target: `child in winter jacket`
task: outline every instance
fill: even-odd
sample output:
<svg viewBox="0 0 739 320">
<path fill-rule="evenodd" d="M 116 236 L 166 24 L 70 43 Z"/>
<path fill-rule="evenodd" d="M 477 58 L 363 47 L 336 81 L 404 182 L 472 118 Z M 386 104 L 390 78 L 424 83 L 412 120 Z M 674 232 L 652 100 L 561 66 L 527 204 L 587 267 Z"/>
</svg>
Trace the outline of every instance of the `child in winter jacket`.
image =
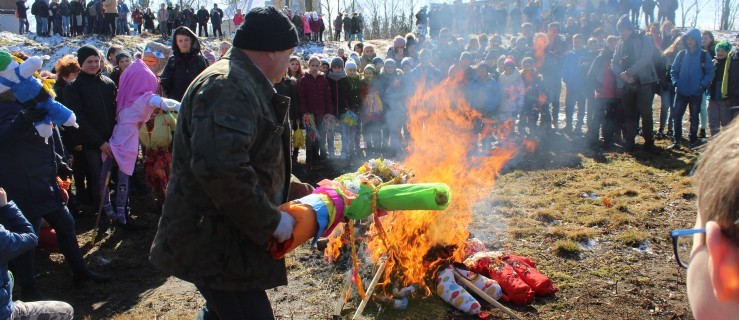
<svg viewBox="0 0 739 320">
<path fill-rule="evenodd" d="M 344 63 L 341 58 L 337 57 L 332 59 L 329 72 L 327 74 L 328 81 L 331 93 L 331 108 L 327 111 L 327 115 L 324 119 L 324 125 L 326 129 L 328 146 L 328 152 L 330 156 L 334 156 L 334 136 L 339 124 L 339 117 L 345 113 L 349 105 L 349 81 L 344 70 Z M 341 155 L 346 157 L 346 152 Z M 342 136 L 342 142 L 346 138 Z"/>
<path fill-rule="evenodd" d="M 522 69 L 520 72 L 524 87 L 524 102 L 520 117 L 518 131 L 523 135 L 528 128 L 529 133 L 533 133 L 536 128 L 540 117 L 545 118 L 548 114 L 548 109 L 543 107 L 547 100 L 542 77 L 536 68 L 534 59 L 530 57 L 525 57 L 522 62 Z M 543 123 L 549 123 L 544 120 Z"/>
<path fill-rule="evenodd" d="M 401 128 L 406 124 L 407 112 L 405 102 L 404 75 L 402 71 L 397 68 L 397 63 L 392 59 L 386 59 L 378 80 L 378 85 L 380 88 L 380 97 L 383 103 L 385 117 L 384 122 L 383 131 L 385 134 L 383 137 L 383 142 L 394 151 L 400 150 L 401 138 Z"/>
<path fill-rule="evenodd" d="M 291 126 L 295 131 L 300 130 L 305 130 L 301 121 L 299 98 L 298 99 L 299 86 L 299 82 L 302 78 L 304 74 L 303 68 L 300 61 L 300 58 L 296 56 L 291 56 L 289 62 L 286 79 L 290 78 L 295 80 L 295 99 L 291 99 L 290 106 L 290 120 Z M 297 163 L 297 157 L 300 147 L 305 145 L 302 138 L 300 142 L 296 144 L 294 140 L 293 143 L 292 157 L 293 163 Z M 295 132 L 293 134 L 295 137 Z"/>
<path fill-rule="evenodd" d="M 500 87 L 497 81 L 491 77 L 488 71 L 488 66 L 484 63 L 480 63 L 472 68 L 474 75 L 467 87 L 466 96 L 468 102 L 472 108 L 480 112 L 481 117 L 474 121 L 474 132 L 477 134 L 482 134 L 482 151 L 492 147 L 492 139 L 491 131 L 486 126 L 486 122 L 492 119 L 499 105 L 501 96 Z"/>
<path fill-rule="evenodd" d="M 588 49 L 584 45 L 584 40 L 582 35 L 578 34 L 573 37 L 573 49 L 565 55 L 563 68 L 562 79 L 566 85 L 566 93 L 565 106 L 566 120 L 565 131 L 573 130 L 573 118 L 575 111 L 575 107 L 577 104 L 577 123 L 574 130 L 576 133 L 581 132 L 585 114 L 586 89 L 586 83 L 585 79 L 587 70 L 583 70 L 583 66 Z"/>
<path fill-rule="evenodd" d="M 366 66 L 370 64 L 372 64 L 373 59 L 377 56 L 376 55 L 373 45 L 367 45 L 365 46 L 364 46 L 362 55 L 360 59 L 361 60 L 360 67 L 360 71 L 363 71 Z"/>
<path fill-rule="evenodd" d="M 520 75 L 516 70 L 515 64 L 510 58 L 504 62 L 503 74 L 501 74 L 498 81 L 501 88 L 501 102 L 499 110 L 496 117 L 499 122 L 502 123 L 509 121 L 515 122 L 515 121 L 523 106 L 524 90 L 524 86 L 523 81 Z"/>
<path fill-rule="evenodd" d="M 378 72 L 372 64 L 366 66 L 363 72 L 365 78 L 361 81 L 360 88 L 360 95 L 362 103 L 361 109 L 362 131 L 364 137 L 365 145 L 368 155 L 382 147 L 382 127 L 381 127 L 384 117 L 383 103 L 380 97 L 380 91 L 378 87 Z"/>
<path fill-rule="evenodd" d="M 672 64 L 671 73 L 671 79 L 676 88 L 676 97 L 674 110 L 675 132 L 674 143 L 668 148 L 673 149 L 679 149 L 681 145 L 682 135 L 682 119 L 687 107 L 690 107 L 690 143 L 693 148 L 698 142 L 698 124 L 702 98 L 703 94 L 710 84 L 714 77 L 714 69 L 713 62 L 708 52 L 700 48 L 701 38 L 701 34 L 699 30 L 694 28 L 688 32 L 684 38 L 685 49 L 679 52 Z"/>
<path fill-rule="evenodd" d="M 359 116 L 361 103 L 360 91 L 361 81 L 357 65 L 353 60 L 348 60 L 345 66 L 347 76 L 348 88 L 348 104 L 347 109 L 344 113 L 340 115 L 340 121 L 342 141 L 342 157 L 357 157 L 359 154 L 359 139 L 358 132 L 360 120 Z"/>
<path fill-rule="evenodd" d="M 722 96 L 722 84 L 725 76 L 728 54 L 731 50 L 731 44 L 726 41 L 722 41 L 715 46 L 715 58 L 714 63 L 715 71 L 713 80 L 709 88 L 707 96 L 709 100 L 708 110 L 708 121 L 711 137 L 717 135 L 722 128 L 727 126 L 732 119 L 731 114 L 731 106 L 727 97 Z"/>
<path fill-rule="evenodd" d="M 319 149 L 320 151 L 320 158 L 326 159 L 327 155 L 323 139 L 326 135 L 325 127 L 321 123 L 328 110 L 332 100 L 328 82 L 325 76 L 318 71 L 321 63 L 317 57 L 311 57 L 308 64 L 309 72 L 302 77 L 298 85 L 299 89 L 300 111 L 303 120 L 302 123 L 307 131 L 306 138 L 306 164 L 313 165 L 319 158 Z"/>
<path fill-rule="evenodd" d="M 609 36 L 606 41 L 606 46 L 595 59 L 588 73 L 587 79 L 595 88 L 595 104 L 591 111 L 590 121 L 588 124 L 588 130 L 586 138 L 591 147 L 599 147 L 601 128 L 603 132 L 603 147 L 608 149 L 614 141 L 614 136 L 620 136 L 623 130 L 624 114 L 620 99 L 620 91 L 617 85 L 617 79 L 611 68 L 610 63 L 612 57 L 619 40 L 619 38 L 614 36 Z"/>
<path fill-rule="evenodd" d="M 725 67 L 724 76 L 722 80 L 722 87 L 721 85 L 722 96 L 729 99 L 729 104 L 731 107 L 731 118 L 733 119 L 739 116 L 739 47 L 734 47 L 728 56 Z"/>
</svg>

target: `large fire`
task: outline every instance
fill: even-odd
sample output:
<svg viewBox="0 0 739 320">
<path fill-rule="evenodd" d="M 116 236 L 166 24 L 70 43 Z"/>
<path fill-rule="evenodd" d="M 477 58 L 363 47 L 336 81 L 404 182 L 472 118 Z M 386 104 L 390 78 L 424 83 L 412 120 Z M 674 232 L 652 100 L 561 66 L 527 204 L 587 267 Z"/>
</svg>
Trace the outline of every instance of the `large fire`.
<svg viewBox="0 0 739 320">
<path fill-rule="evenodd" d="M 452 261 L 462 261 L 464 253 L 464 243 L 469 235 L 467 229 L 473 218 L 472 205 L 490 194 L 499 171 L 518 151 L 519 146 L 507 142 L 506 137 L 514 130 L 511 122 L 497 125 L 488 119 L 483 119 L 481 113 L 472 108 L 466 101 L 459 81 L 449 81 L 433 86 L 420 85 L 408 103 L 410 142 L 407 156 L 403 164 L 415 172 L 413 183 L 432 182 L 442 182 L 448 184 L 452 191 L 452 203 L 446 211 L 422 211 L 392 212 L 381 218 L 388 242 L 386 247 L 373 224 L 367 238 L 367 253 L 372 261 L 376 262 L 384 256 L 388 257 L 383 277 L 379 287 L 380 292 L 388 293 L 393 286 L 419 285 L 428 296 L 432 291 L 427 285 L 428 279 L 441 263 Z M 484 121 L 487 125 L 483 135 L 495 134 L 500 143 L 492 150 L 478 150 L 479 135 L 472 129 L 475 121 Z M 438 258 L 430 262 L 428 252 L 439 247 L 454 248 L 450 257 Z M 335 257 L 340 253 L 338 249 L 342 241 L 337 232 L 329 243 L 326 254 Z M 530 148 L 531 142 L 526 142 L 526 147 Z"/>
</svg>

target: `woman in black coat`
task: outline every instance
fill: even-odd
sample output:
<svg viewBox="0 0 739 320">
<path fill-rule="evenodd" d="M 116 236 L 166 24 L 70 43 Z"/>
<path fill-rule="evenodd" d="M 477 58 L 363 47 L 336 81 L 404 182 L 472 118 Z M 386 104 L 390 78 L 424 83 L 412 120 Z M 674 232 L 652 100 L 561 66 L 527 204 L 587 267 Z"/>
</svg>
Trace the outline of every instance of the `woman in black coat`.
<svg viewBox="0 0 739 320">
<path fill-rule="evenodd" d="M 178 28 L 173 32 L 172 44 L 173 56 L 170 57 L 160 77 L 161 84 L 164 94 L 169 98 L 180 101 L 193 79 L 201 73 L 208 65 L 207 59 L 201 54 L 200 43 L 196 35 L 188 28 L 183 26 Z M 183 44 L 178 44 L 178 37 L 182 39 L 189 39 L 189 48 Z"/>
</svg>

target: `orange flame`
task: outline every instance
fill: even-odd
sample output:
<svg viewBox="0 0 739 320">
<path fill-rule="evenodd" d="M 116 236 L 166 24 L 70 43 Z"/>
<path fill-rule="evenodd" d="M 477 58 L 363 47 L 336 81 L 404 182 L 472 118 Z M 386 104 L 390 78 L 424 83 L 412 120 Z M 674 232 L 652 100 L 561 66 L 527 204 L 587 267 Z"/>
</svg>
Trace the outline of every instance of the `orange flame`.
<svg viewBox="0 0 739 320">
<path fill-rule="evenodd" d="M 367 250 L 372 261 L 378 261 L 384 254 L 389 256 L 379 290 L 389 293 L 390 284 L 403 287 L 413 284 L 420 285 L 426 296 L 433 291 L 426 285 L 430 274 L 437 270 L 438 264 L 449 260 L 428 261 L 427 253 L 433 248 L 441 246 L 456 246 L 449 259 L 460 262 L 464 257 L 464 243 L 469 237 L 468 227 L 472 221 L 472 205 L 490 194 L 500 170 L 517 152 L 519 147 L 505 140 L 513 131 L 513 122 L 508 122 L 498 125 L 491 119 L 483 118 L 482 114 L 468 104 L 459 81 L 452 80 L 428 87 L 422 83 L 408 102 L 410 142 L 404 165 L 416 174 L 413 183 L 430 182 L 444 182 L 452 188 L 452 202 L 446 211 L 422 211 L 392 212 L 380 219 L 386 232 L 387 246 L 382 240 L 373 223 L 367 236 Z M 478 143 L 480 138 L 473 128 L 474 121 L 483 121 L 485 128 L 482 135 L 494 134 L 501 142 L 494 150 L 478 150 Z M 332 235 L 325 253 L 329 259 L 336 259 L 341 252 L 341 247 L 348 240 L 339 231 Z M 535 146 L 533 141 L 524 141 L 525 147 L 530 150 Z"/>
</svg>

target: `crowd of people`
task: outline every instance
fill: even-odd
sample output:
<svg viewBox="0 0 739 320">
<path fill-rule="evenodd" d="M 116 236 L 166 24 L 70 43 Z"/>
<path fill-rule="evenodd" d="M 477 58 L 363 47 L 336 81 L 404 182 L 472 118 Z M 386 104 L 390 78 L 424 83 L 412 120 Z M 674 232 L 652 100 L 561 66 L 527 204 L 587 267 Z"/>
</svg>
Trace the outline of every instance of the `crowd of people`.
<svg viewBox="0 0 739 320">
<path fill-rule="evenodd" d="M 15 12 L 19 25 L 18 34 L 31 33 L 28 17 L 28 10 L 34 17 L 36 22 L 35 33 L 40 36 L 46 36 L 59 35 L 65 37 L 93 34 L 108 35 L 113 37 L 117 35 L 136 35 L 146 31 L 151 34 L 160 33 L 167 39 L 174 30 L 181 26 L 186 26 L 192 30 L 199 30 L 199 35 L 207 37 L 209 29 L 214 37 L 223 37 L 221 29 L 222 22 L 225 17 L 223 10 L 216 4 L 209 10 L 202 6 L 197 11 L 189 4 L 181 8 L 179 4 L 163 3 L 157 11 L 137 5 L 131 10 L 124 0 L 119 0 L 65 0 L 51 0 L 35 0 L 29 8 L 27 0 L 17 0 Z M 239 12 L 233 16 L 235 26 L 239 16 L 243 20 L 243 15 Z"/>
<path fill-rule="evenodd" d="M 244 190 L 240 197 L 260 190 L 239 185 L 231 173 L 240 170 L 241 162 L 229 153 L 243 155 L 280 176 L 269 175 L 270 198 L 255 195 L 249 203 L 270 212 L 288 197 L 283 182 L 291 178 L 283 162 L 273 155 L 289 138 L 293 165 L 298 163 L 299 150 L 305 147 L 307 167 L 321 166 L 326 160 L 350 161 L 383 155 L 399 157 L 409 142 L 408 103 L 416 91 L 444 87 L 453 88 L 483 119 L 473 124 L 481 151 L 495 147 L 496 137 L 487 126 L 511 123 L 514 135 L 532 137 L 547 135 L 556 130 L 568 135 L 584 135 L 591 149 L 633 151 L 639 134 L 644 138 L 644 151 L 660 153 L 654 139 L 672 139 L 671 149 L 683 148 L 683 115 L 690 109 L 688 146 L 693 147 L 721 136 L 739 111 L 739 49 L 727 41 L 716 42 L 711 32 L 692 29 L 682 34 L 675 27 L 659 1 L 661 23 L 648 21 L 644 31 L 638 29 L 638 10 L 614 20 L 612 15 L 582 14 L 582 25 L 567 24 L 578 11 L 567 6 L 562 17 L 519 14 L 522 22 L 507 14 L 505 25 L 451 19 L 451 25 L 439 25 L 434 12 L 448 10 L 456 5 L 424 8 L 417 15 L 418 32 L 396 37 L 384 55 L 362 39 L 362 15 L 341 13 L 334 23 L 334 39 L 346 41 L 351 50 L 339 48 L 334 56 L 314 55 L 307 59 L 291 54 L 300 41 L 324 41 L 322 16 L 264 9 L 252 17 L 236 12 L 242 24 L 232 44 L 224 41 L 219 48 L 204 48 L 194 30 L 211 20 L 223 17 L 215 4 L 213 10 L 161 6 L 156 18 L 163 35 L 170 35 L 171 49 L 151 41 L 143 52 L 130 52 L 112 45 L 105 54 L 88 45 L 56 62 L 54 69 L 56 99 L 74 111 L 80 128 L 61 128 L 48 144 L 33 131 L 33 123 L 44 118 L 45 111 L 19 105 L 8 91 L 0 97 L 0 140 L 17 144 L 0 156 L 0 183 L 15 204 L 6 204 L 0 189 L 0 224 L 8 230 L 26 235 L 16 242 L 24 249 L 0 259 L 0 266 L 9 261 L 25 301 L 46 300 L 41 289 L 36 286 L 33 245 L 43 219 L 56 230 L 60 248 L 72 270 L 74 283 L 110 281 L 110 277 L 91 271 L 82 258 L 74 230 L 74 214 L 79 204 L 102 204 L 103 213 L 121 230 L 135 230 L 144 227 L 131 215 L 129 193 L 135 179 L 145 179 L 169 215 L 161 221 L 152 254 L 154 264 L 186 278 L 210 280 L 210 275 L 194 274 L 188 265 L 173 265 L 171 242 L 183 240 L 168 224 L 174 213 L 188 211 L 194 198 L 217 203 L 206 210 L 236 212 L 234 190 Z M 272 235 L 287 239 L 291 228 L 278 211 L 269 219 L 251 220 L 254 246 L 248 253 L 262 260 L 265 253 L 254 249 Z M 125 110 L 136 103 L 141 91 L 160 97 L 159 107 L 128 118 Z M 108 16 L 114 9 L 99 11 L 92 25 L 101 22 L 110 33 L 127 32 L 127 22 L 115 24 L 123 11 L 117 8 L 116 16 Z M 219 176 L 236 189 L 208 183 L 201 187 L 215 192 L 193 192 L 194 176 Z M 285 276 L 258 269 L 266 278 L 244 282 L 259 288 L 283 284 Z M 207 300 L 219 300 L 222 288 L 233 288 L 228 282 L 217 289 L 196 284 Z M 188 114 L 177 117 L 165 107 L 169 101 L 181 101 Z M 652 110 L 655 94 L 661 97 L 659 128 L 655 130 Z M 279 21 L 283 37 L 265 37 L 270 21 Z M 245 111 L 234 107 L 247 98 L 263 107 Z M 255 150 L 233 150 L 238 141 L 256 145 Z M 168 190 L 170 170 L 179 175 L 176 188 Z M 272 120 L 283 109 L 289 129 Z M 57 179 L 74 181 L 74 190 L 62 190 Z M 243 122 L 231 113 L 262 119 L 259 123 Z M 39 34 L 49 34 L 48 21 L 39 19 Z M 60 313 L 71 313 L 67 304 L 50 304 Z M 248 179 L 265 179 L 263 171 L 249 172 Z M 193 266 L 215 262 L 193 256 Z M 262 141 L 252 141 L 255 130 L 265 131 Z M 0 284 L 12 283 L 0 268 Z M 185 169 L 193 158 L 198 164 L 192 173 Z M 222 111 L 201 108 L 204 104 L 215 104 Z M 255 84 L 245 89 L 230 80 Z M 73 17 L 71 26 L 88 26 Z M 219 250 L 233 250 L 228 245 L 218 245 Z M 172 154 L 173 140 L 180 152 Z M 560 108 L 563 88 L 565 107 Z M 134 24 L 140 9 L 133 11 Z M 22 51 L 12 54 L 26 59 Z"/>
</svg>

